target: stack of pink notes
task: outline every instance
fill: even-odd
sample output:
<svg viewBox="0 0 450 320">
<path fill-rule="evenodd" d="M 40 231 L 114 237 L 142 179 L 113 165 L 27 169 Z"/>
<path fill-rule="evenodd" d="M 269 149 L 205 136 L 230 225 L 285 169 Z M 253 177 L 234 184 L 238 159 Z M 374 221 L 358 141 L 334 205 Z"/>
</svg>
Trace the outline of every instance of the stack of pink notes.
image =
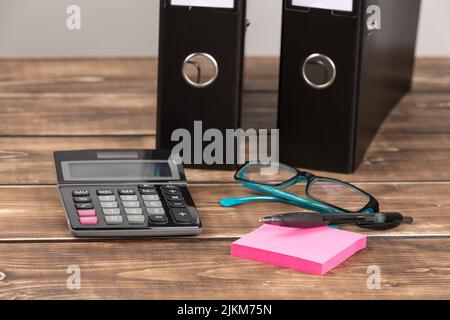
<svg viewBox="0 0 450 320">
<path fill-rule="evenodd" d="M 270 225 L 263 225 L 263 226 L 232 244 L 231 251 L 232 256 L 239 257 L 251 260 L 296 270 L 316 275 L 324 275 L 359 251 L 365 249 L 367 245 L 367 238 L 366 236 L 355 233 L 327 227 L 308 229 L 298 229 L 282 227 Z"/>
</svg>

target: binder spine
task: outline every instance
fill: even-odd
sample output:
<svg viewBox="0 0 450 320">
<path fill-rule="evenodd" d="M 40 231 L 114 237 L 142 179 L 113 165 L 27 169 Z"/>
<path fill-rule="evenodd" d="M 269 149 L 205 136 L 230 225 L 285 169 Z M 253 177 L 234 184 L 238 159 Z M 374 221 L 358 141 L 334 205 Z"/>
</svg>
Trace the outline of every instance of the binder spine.
<svg viewBox="0 0 450 320">
<path fill-rule="evenodd" d="M 284 0 L 280 76 L 279 116 L 278 121 L 280 132 L 280 160 L 296 166 L 329 171 L 349 172 L 353 171 L 353 152 L 355 136 L 354 128 L 355 124 L 360 47 L 359 37 L 360 33 L 362 0 L 354 0 L 353 12 L 344 12 L 313 8 L 296 7 L 292 6 L 292 0 Z M 316 82 L 318 86 L 313 86 L 310 82 Z"/>
<path fill-rule="evenodd" d="M 178 129 L 186 129 L 194 137 L 194 122 L 201 121 L 203 131 L 210 129 L 217 129 L 225 134 L 226 129 L 237 129 L 240 125 L 244 55 L 244 47 L 246 23 L 246 0 L 235 0 L 235 7 L 231 9 L 203 7 L 193 7 L 171 6 L 169 0 L 161 0 L 160 23 L 158 91 L 157 147 L 171 150 L 178 142 L 171 141 L 171 134 Z M 195 81 L 199 83 L 205 69 L 190 57 L 207 58 L 215 67 L 215 75 L 208 81 L 196 86 Z M 188 63 L 190 68 L 198 68 L 198 78 L 191 81 L 183 69 Z M 211 166 L 204 166 L 196 164 L 197 168 L 229 169 L 236 167 L 223 165 Z M 186 163 L 188 167 L 192 164 Z"/>
</svg>

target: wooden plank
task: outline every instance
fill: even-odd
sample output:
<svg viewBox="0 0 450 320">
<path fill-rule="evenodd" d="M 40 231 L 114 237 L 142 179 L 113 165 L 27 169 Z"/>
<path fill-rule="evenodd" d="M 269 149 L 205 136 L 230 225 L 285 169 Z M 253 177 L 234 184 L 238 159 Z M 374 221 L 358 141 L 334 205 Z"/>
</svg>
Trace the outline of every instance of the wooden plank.
<svg viewBox="0 0 450 320">
<path fill-rule="evenodd" d="M 26 138 L 18 137 L 6 137 L 0 138 L 0 178 L 1 184 L 56 184 L 56 176 L 54 168 L 53 152 L 59 150 L 101 149 L 146 148 L 154 148 L 154 139 L 149 137 L 141 136 L 134 137 L 61 137 L 57 138 L 51 137 L 30 137 Z"/>
<path fill-rule="evenodd" d="M 405 134 L 411 135 L 423 133 L 450 133 L 450 122 L 447 120 L 450 119 L 450 95 L 446 93 L 430 94 L 425 94 L 413 93 L 405 96 L 398 106 L 393 110 L 391 114 L 380 129 L 380 133 Z"/>
<path fill-rule="evenodd" d="M 56 186 L 36 186 L 34 187 L 0 187 L 0 241 L 65 240 L 75 240 L 69 233 Z M 444 213 L 450 211 L 450 183 L 442 184 L 361 184 L 360 186 L 375 195 L 380 201 L 382 210 L 389 212 L 398 211 L 412 216 L 416 219 L 414 225 L 405 225 L 395 230 L 379 232 L 349 227 L 345 229 L 367 234 L 372 237 L 429 236 L 450 236 L 450 216 Z M 301 209 L 291 206 L 274 203 L 261 203 L 249 204 L 234 208 L 224 208 L 218 203 L 222 198 L 243 196 L 253 194 L 246 189 L 237 185 L 200 185 L 189 187 L 196 203 L 205 226 L 205 231 L 198 239 L 240 237 L 259 227 L 259 217 Z M 302 194 L 302 186 L 292 190 L 297 194 Z"/>
<path fill-rule="evenodd" d="M 0 120 L 4 124 L 0 129 L 0 135 L 143 135 L 155 134 L 156 118 L 156 99 L 155 95 L 137 94 L 103 94 L 99 95 L 83 94 L 29 94 L 0 94 L 0 106 L 4 107 L 4 111 L 0 116 Z M 381 133 L 450 133 L 450 124 L 446 120 L 450 115 L 450 95 L 431 95 L 413 94 L 404 99 L 381 128 Z M 248 93 L 244 95 L 243 128 L 269 129 L 276 128 L 276 95 L 272 93 Z"/>
<path fill-rule="evenodd" d="M 190 241 L 163 241 L 57 244 L 0 244 L 0 299 L 206 299 L 313 299 L 450 299 L 450 274 L 449 253 L 450 239 L 379 239 L 370 241 L 367 249 L 359 253 L 323 277 L 314 276 L 229 256 L 230 240 L 194 242 Z M 81 290 L 71 290 L 67 289 L 68 266 L 79 266 L 81 273 Z M 368 269 L 372 265 L 381 269 L 381 290 L 368 289 Z"/>
<path fill-rule="evenodd" d="M 69 92 L 115 93 L 119 92 L 136 93 L 146 93 L 155 92 L 156 84 L 157 61 L 153 59 L 100 59 L 34 59 L 0 60 L 0 92 L 30 93 Z"/>
<path fill-rule="evenodd" d="M 359 170 L 354 174 L 350 175 L 316 172 L 321 175 L 338 178 L 348 181 L 358 182 L 367 181 L 390 181 L 394 182 L 409 181 L 450 181 L 450 136 L 443 134 L 392 135 L 380 134 L 375 140 Z M 150 136 L 138 137 L 6 137 L 0 138 L 0 184 L 56 184 L 53 161 L 53 151 L 60 150 L 72 150 L 102 148 L 155 148 L 155 138 Z M 188 180 L 192 183 L 204 183 L 233 182 L 233 171 L 202 170 L 187 169 Z"/>
<path fill-rule="evenodd" d="M 102 59 L 5 59 L 0 61 L 0 92 L 93 92 L 97 93 L 104 92 L 136 92 L 141 93 L 156 92 L 157 68 L 157 59 L 153 58 L 141 59 Z M 450 72 L 448 66 L 450 62 L 450 58 L 418 58 L 416 62 L 416 70 L 414 78 L 414 90 L 426 92 L 444 92 L 450 89 Z M 245 91 L 278 91 L 279 57 L 247 57 L 245 67 Z"/>
<path fill-rule="evenodd" d="M 427 94 L 414 92 L 406 95 L 389 116 L 380 129 L 380 134 L 407 134 L 432 133 L 450 133 L 450 98 L 450 94 L 446 93 L 439 93 Z M 243 124 L 244 128 L 276 128 L 277 110 L 277 94 L 272 92 L 260 92 L 258 93 L 244 93 Z M 300 123 L 303 120 L 299 119 Z"/>
<path fill-rule="evenodd" d="M 443 57 L 439 58 L 418 58 L 416 61 L 413 91 L 430 92 L 447 92 L 450 88 L 450 68 L 448 67 L 450 62 L 450 57 Z"/>
<path fill-rule="evenodd" d="M 38 94 L 18 93 L 0 93 L 0 120 L 2 124 L 0 128 L 0 135 L 140 135 L 154 135 L 156 124 L 156 94 L 143 94 L 105 93 L 101 94 L 83 93 L 42 93 Z M 406 96 L 394 110 L 381 129 L 380 133 L 400 133 L 404 134 L 427 133 L 450 133 L 450 124 L 447 120 L 450 116 L 450 94 L 446 93 L 430 94 L 423 94 L 413 93 Z M 267 129 L 276 128 L 277 110 L 277 94 L 272 92 L 246 92 L 243 98 L 243 111 L 242 120 L 244 128 Z"/>
<path fill-rule="evenodd" d="M 2 111 L 0 115 L 0 122 L 4 125 L 0 126 L 0 135 L 16 136 L 20 135 L 49 136 L 112 135 L 144 135 L 155 134 L 156 120 L 156 96 L 149 94 L 118 94 L 114 93 L 98 94 L 70 93 L 60 94 L 0 94 L 0 107 Z"/>
<path fill-rule="evenodd" d="M 0 81 L 0 120 L 1 124 L 0 135 L 140 135 L 155 134 L 156 118 L 156 93 L 138 84 L 148 82 L 143 71 L 155 66 L 154 61 L 146 60 L 107 60 L 49 60 L 47 71 L 45 61 L 24 61 L 22 68 L 17 61 L 0 62 L 0 66 L 6 64 L 4 81 Z M 412 93 L 406 96 L 381 129 L 381 133 L 450 133 L 450 123 L 446 120 L 450 115 L 450 97 L 448 90 L 431 94 Z M 277 91 L 263 89 L 266 85 L 258 82 L 268 83 L 271 74 L 269 65 L 273 64 L 273 59 L 253 59 L 248 66 L 248 74 L 249 82 L 258 84 L 261 89 L 251 88 L 244 94 L 243 119 L 243 128 L 272 128 L 276 127 L 277 107 Z M 104 90 L 93 85 L 94 80 L 80 87 L 73 79 L 85 75 L 88 79 L 94 77 L 90 73 L 98 63 L 98 73 L 105 79 L 112 79 L 113 84 L 107 83 L 108 90 Z M 424 73 L 441 65 L 433 59 L 425 63 L 418 62 Z M 124 78 L 126 74 L 135 72 L 137 78 L 142 77 L 141 82 Z M 17 83 L 21 84 L 26 83 L 25 88 L 29 92 L 15 91 Z M 58 80 L 65 72 L 66 67 L 69 80 Z M 14 80 L 13 67 L 17 67 L 18 80 Z M 123 90 L 116 88 L 119 81 L 123 81 Z M 141 65 L 140 69 L 134 65 Z M 67 66 L 62 62 L 67 61 Z"/>
</svg>

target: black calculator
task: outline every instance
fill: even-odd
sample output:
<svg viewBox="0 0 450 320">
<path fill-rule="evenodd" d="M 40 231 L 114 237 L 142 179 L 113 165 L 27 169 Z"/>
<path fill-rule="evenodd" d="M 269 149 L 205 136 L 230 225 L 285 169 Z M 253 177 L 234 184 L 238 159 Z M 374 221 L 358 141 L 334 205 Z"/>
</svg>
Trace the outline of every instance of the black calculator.
<svg viewBox="0 0 450 320">
<path fill-rule="evenodd" d="M 54 153 L 55 164 L 57 173 L 59 190 L 71 232 L 77 237 L 135 237 L 158 236 L 183 236 L 200 234 L 203 228 L 198 212 L 188 189 L 183 167 L 170 158 L 170 152 L 155 150 L 84 150 L 82 151 L 62 151 Z"/>
</svg>

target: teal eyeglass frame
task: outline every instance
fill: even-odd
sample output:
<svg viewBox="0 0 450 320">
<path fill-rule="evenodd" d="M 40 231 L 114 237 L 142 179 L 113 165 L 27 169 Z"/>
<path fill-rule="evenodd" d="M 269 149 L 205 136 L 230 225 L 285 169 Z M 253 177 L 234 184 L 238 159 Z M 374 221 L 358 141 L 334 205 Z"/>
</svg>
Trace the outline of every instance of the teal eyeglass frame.
<svg viewBox="0 0 450 320">
<path fill-rule="evenodd" d="M 380 211 L 379 202 L 373 196 L 361 189 L 353 185 L 343 181 L 335 179 L 320 177 L 314 175 L 283 164 L 278 164 L 278 166 L 287 168 L 297 174 L 290 179 L 275 185 L 252 181 L 244 178 L 245 168 L 255 163 L 247 162 L 236 171 L 235 180 L 241 182 L 243 186 L 261 193 L 265 196 L 255 196 L 221 199 L 221 205 L 225 207 L 231 207 L 239 205 L 258 201 L 275 202 L 280 202 L 285 203 L 321 213 L 335 214 L 344 213 L 376 213 Z M 323 201 L 313 196 L 309 192 L 310 188 L 317 180 L 321 180 L 341 184 L 347 186 L 364 195 L 368 198 L 368 202 L 366 206 L 357 211 L 353 212 Z M 306 183 L 306 192 L 307 198 L 301 197 L 283 190 L 299 183 Z"/>
</svg>

